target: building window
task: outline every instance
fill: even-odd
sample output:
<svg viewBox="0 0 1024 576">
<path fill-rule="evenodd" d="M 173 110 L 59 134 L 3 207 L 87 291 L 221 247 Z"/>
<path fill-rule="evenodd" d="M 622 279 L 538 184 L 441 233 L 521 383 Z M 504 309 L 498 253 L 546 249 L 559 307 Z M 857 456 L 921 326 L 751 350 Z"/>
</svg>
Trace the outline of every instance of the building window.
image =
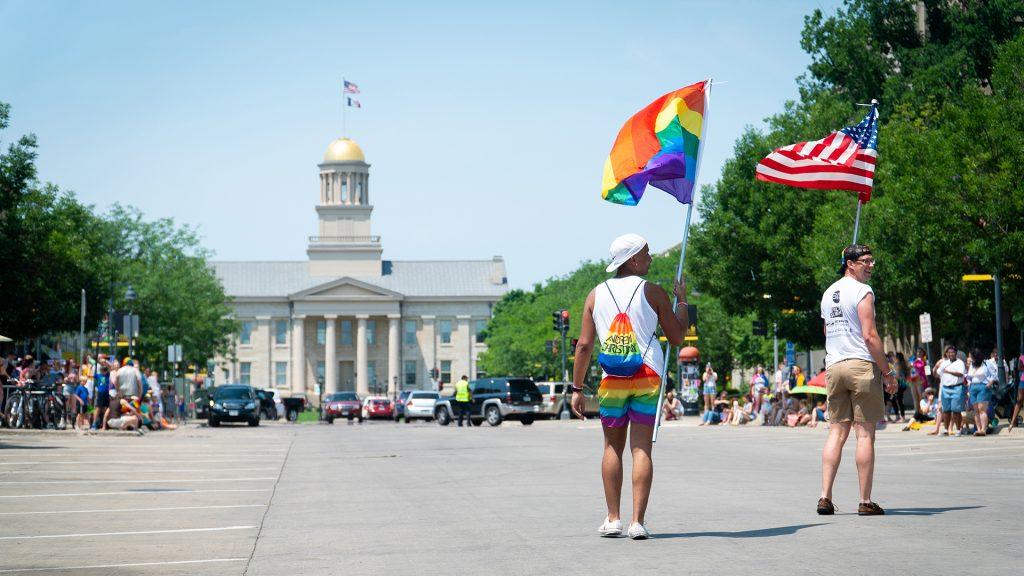
<svg viewBox="0 0 1024 576">
<path fill-rule="evenodd" d="M 484 336 L 484 332 L 487 326 L 487 319 L 479 319 L 475 321 L 475 342 L 479 344 L 485 342 Z"/>
<path fill-rule="evenodd" d="M 367 344 L 371 346 L 375 346 L 377 342 L 376 333 L 377 333 L 376 326 L 377 325 L 375 320 L 366 320 L 366 326 Z"/>
<path fill-rule="evenodd" d="M 326 320 L 318 320 L 316 324 L 316 341 L 318 345 L 326 345 Z"/>
<path fill-rule="evenodd" d="M 376 387 L 377 383 L 376 362 L 374 361 L 367 361 L 367 377 L 369 386 L 373 389 Z"/>
<path fill-rule="evenodd" d="M 316 371 L 317 383 L 326 382 L 325 369 L 325 361 L 317 361 L 316 366 Z"/>
<path fill-rule="evenodd" d="M 417 361 L 404 361 L 404 385 L 407 387 L 415 387 L 417 383 Z"/>
<path fill-rule="evenodd" d="M 353 342 L 352 333 L 352 320 L 341 320 L 341 345 L 351 346 Z"/>
<path fill-rule="evenodd" d="M 288 362 L 275 362 L 275 371 L 274 382 L 275 386 L 282 387 L 287 386 Z"/>
<path fill-rule="evenodd" d="M 417 324 L 416 320 L 405 320 L 404 325 L 404 333 L 403 340 L 405 345 L 411 346 L 416 344 L 416 336 Z"/>
<path fill-rule="evenodd" d="M 453 382 L 451 373 L 452 365 L 452 361 L 441 361 L 441 381 L 447 384 L 451 384 Z"/>
<path fill-rule="evenodd" d="M 440 342 L 443 344 L 450 344 L 452 340 L 452 320 L 440 320 L 439 322 Z"/>
<path fill-rule="evenodd" d="M 251 362 L 241 362 L 239 372 L 239 384 L 249 385 L 251 382 Z"/>
<path fill-rule="evenodd" d="M 279 345 L 283 345 L 287 343 L 288 322 L 285 320 L 277 320 L 275 323 L 275 344 Z"/>
<path fill-rule="evenodd" d="M 251 321 L 242 321 L 241 324 L 239 340 L 241 345 L 251 345 L 251 339 L 254 323 Z"/>
</svg>

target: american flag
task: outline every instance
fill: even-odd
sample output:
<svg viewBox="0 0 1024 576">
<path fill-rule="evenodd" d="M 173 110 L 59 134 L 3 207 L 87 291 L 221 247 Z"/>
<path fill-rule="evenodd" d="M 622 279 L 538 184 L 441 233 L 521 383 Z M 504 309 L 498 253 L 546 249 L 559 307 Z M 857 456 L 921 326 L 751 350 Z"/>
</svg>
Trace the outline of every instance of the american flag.
<svg viewBox="0 0 1024 576">
<path fill-rule="evenodd" d="M 343 79 L 343 93 L 350 94 L 359 94 L 360 92 L 358 85 Z"/>
<path fill-rule="evenodd" d="M 757 164 L 756 179 L 800 188 L 845 190 L 858 193 L 860 201 L 865 202 L 870 200 L 877 157 L 877 139 L 878 115 L 874 103 L 866 117 L 856 126 L 846 127 L 818 141 L 802 142 L 778 148 Z"/>
</svg>

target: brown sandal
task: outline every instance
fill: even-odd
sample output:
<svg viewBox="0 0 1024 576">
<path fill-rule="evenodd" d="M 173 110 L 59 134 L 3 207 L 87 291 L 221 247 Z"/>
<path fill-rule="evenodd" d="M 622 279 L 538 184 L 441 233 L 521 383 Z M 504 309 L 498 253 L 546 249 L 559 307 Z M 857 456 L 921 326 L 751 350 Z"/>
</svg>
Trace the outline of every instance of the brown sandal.
<svg viewBox="0 0 1024 576">
<path fill-rule="evenodd" d="M 832 502 L 832 501 L 826 498 L 819 498 L 817 505 L 817 514 L 822 515 L 833 515 L 838 509 Z"/>
<path fill-rule="evenodd" d="M 869 502 L 867 503 L 861 503 L 858 508 L 858 515 L 864 516 L 877 515 L 884 515 L 885 513 L 883 509 L 877 504 L 873 502 Z"/>
</svg>

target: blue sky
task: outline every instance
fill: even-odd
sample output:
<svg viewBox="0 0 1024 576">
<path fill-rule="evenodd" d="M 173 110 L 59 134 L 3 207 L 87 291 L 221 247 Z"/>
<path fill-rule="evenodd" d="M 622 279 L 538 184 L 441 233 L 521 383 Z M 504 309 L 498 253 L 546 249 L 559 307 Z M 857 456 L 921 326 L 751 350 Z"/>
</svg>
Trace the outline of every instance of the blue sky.
<svg viewBox="0 0 1024 576">
<path fill-rule="evenodd" d="M 381 235 L 387 259 L 483 259 L 504 255 L 512 287 L 525 287 L 571 270 L 582 260 L 606 258 L 610 239 L 629 230 L 646 236 L 654 250 L 663 250 L 680 240 L 685 207 L 655 189 L 635 209 L 604 203 L 599 196 L 602 167 L 618 129 L 629 116 L 661 94 L 708 77 L 729 82 L 713 89 L 700 182 L 714 182 L 744 126 L 757 126 L 797 95 L 796 80 L 810 61 L 798 45 L 804 16 L 816 8 L 833 11 L 838 1 L 776 2 L 385 3 L 381 2 L 60 2 L 0 0 L 0 100 L 12 104 L 12 126 L 0 136 L 4 144 L 29 131 L 39 136 L 39 175 L 101 208 L 119 202 L 138 206 L 148 217 L 170 217 L 195 226 L 220 260 L 305 260 L 306 238 L 316 233 L 317 167 L 329 142 L 341 135 L 341 77 L 360 84 L 363 109 L 348 111 L 348 130 L 371 162 L 370 198 L 374 206 L 374 233 Z"/>
</svg>

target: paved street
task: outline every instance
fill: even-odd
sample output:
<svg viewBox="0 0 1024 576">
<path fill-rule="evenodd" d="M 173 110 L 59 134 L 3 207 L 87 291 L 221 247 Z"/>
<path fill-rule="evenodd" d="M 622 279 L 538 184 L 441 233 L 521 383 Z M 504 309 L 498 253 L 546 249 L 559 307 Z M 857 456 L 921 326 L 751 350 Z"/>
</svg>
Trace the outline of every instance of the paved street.
<svg viewBox="0 0 1024 576">
<path fill-rule="evenodd" d="M 431 424 L 289 425 L 194 427 L 143 436 L 50 434 L 0 434 L 0 574 L 289 574 L 372 574 L 398 570 L 419 574 L 604 574 L 634 570 L 694 574 L 816 574 L 838 567 L 853 573 L 939 574 L 956 566 L 966 573 L 1010 573 L 1019 568 L 1024 506 L 1024 435 L 939 439 L 891 428 L 880 433 L 876 499 L 890 512 L 886 517 L 858 518 L 852 447 L 847 452 L 835 497 L 841 513 L 833 518 L 814 515 L 823 430 L 801 429 L 699 427 L 670 423 L 655 449 L 656 481 L 647 523 L 656 537 L 648 542 L 599 539 L 595 531 L 604 514 L 598 471 L 600 434 L 596 420 L 462 429 Z"/>
</svg>

